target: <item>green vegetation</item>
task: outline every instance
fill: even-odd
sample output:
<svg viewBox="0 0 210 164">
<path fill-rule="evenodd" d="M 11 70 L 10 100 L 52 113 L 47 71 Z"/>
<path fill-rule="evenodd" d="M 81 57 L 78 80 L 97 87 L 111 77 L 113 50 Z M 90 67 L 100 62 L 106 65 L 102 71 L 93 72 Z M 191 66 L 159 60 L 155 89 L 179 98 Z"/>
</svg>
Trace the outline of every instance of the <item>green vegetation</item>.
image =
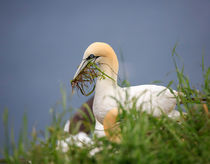
<svg viewBox="0 0 210 164">
<path fill-rule="evenodd" d="M 161 164 L 166 163 L 210 163 L 210 114 L 208 110 L 210 107 L 210 68 L 205 69 L 204 64 L 202 64 L 203 80 L 200 91 L 192 87 L 192 85 L 187 77 L 183 74 L 184 69 L 179 70 L 175 60 L 176 54 L 175 47 L 172 53 L 177 74 L 178 84 L 176 84 L 176 89 L 184 94 L 177 98 L 177 109 L 182 113 L 183 109 L 188 114 L 182 115 L 179 120 L 173 120 L 164 115 L 158 118 L 152 116 L 142 112 L 138 111 L 134 108 L 130 109 L 130 112 L 126 112 L 125 107 L 119 104 L 119 109 L 123 111 L 121 115 L 119 116 L 122 139 L 120 143 L 111 142 L 106 138 L 101 138 L 93 137 L 94 144 L 85 145 L 82 147 L 78 147 L 75 145 L 69 145 L 69 151 L 65 153 L 58 149 L 57 148 L 57 141 L 69 136 L 63 132 L 63 127 L 64 121 L 61 117 L 71 110 L 66 107 L 66 93 L 62 90 L 63 99 L 62 104 L 64 111 L 59 114 L 52 112 L 52 124 L 45 132 L 41 138 L 34 128 L 31 133 L 31 139 L 28 139 L 27 128 L 27 117 L 24 115 L 23 122 L 23 126 L 18 144 L 15 144 L 13 132 L 9 133 L 8 124 L 8 110 L 5 110 L 3 118 L 5 129 L 5 147 L 1 150 L 5 159 L 0 161 L 1 163 L 31 163 L 27 161 L 34 163 L 54 163 L 56 164 L 73 163 L 143 163 L 148 164 L 157 163 Z M 98 148 L 100 150 L 94 155 L 89 154 L 94 148 Z M 168 87 L 175 86 L 174 82 L 169 82 Z"/>
</svg>

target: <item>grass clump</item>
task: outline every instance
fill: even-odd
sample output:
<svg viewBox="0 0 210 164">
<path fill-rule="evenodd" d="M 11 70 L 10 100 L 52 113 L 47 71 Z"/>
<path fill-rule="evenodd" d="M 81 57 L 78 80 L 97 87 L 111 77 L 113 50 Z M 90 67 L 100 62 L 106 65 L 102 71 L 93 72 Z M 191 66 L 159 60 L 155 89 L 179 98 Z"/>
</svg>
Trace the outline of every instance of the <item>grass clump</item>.
<svg viewBox="0 0 210 164">
<path fill-rule="evenodd" d="M 180 118 L 176 120 L 170 118 L 165 115 L 158 117 L 154 117 L 141 111 L 137 111 L 134 107 L 126 111 L 124 106 L 119 104 L 120 115 L 118 117 L 120 123 L 121 141 L 118 143 L 109 141 L 106 137 L 98 138 L 93 136 L 93 144 L 84 144 L 81 148 L 74 143 L 69 145 L 69 149 L 66 153 L 57 148 L 57 141 L 69 136 L 67 133 L 63 132 L 63 123 L 62 118 L 66 113 L 66 109 L 60 115 L 52 112 L 53 120 L 52 125 L 46 129 L 45 133 L 40 137 L 36 130 L 32 130 L 32 138 L 28 140 L 25 132 L 27 121 L 26 117 L 24 117 L 23 131 L 18 144 L 14 144 L 13 133 L 9 134 L 8 125 L 8 110 L 5 110 L 4 119 L 6 141 L 4 150 L 0 149 L 4 157 L 0 162 L 1 163 L 63 163 L 118 163 L 153 163 L 157 164 L 170 163 L 210 163 L 210 116 L 209 112 L 210 104 L 210 68 L 205 69 L 204 66 L 202 67 L 203 73 L 203 83 L 199 91 L 191 86 L 189 79 L 183 73 L 184 69 L 179 70 L 174 57 L 176 54 L 174 47 L 173 52 L 173 57 L 177 75 L 178 83 L 176 87 L 178 91 L 182 93 L 178 99 L 177 97 L 177 108 L 180 112 L 185 111 L 186 115 L 181 114 Z M 62 104 L 65 109 L 66 107 L 66 99 Z M 170 88 L 173 82 L 170 82 L 168 86 Z M 94 150 L 96 153 L 93 155 Z"/>
</svg>

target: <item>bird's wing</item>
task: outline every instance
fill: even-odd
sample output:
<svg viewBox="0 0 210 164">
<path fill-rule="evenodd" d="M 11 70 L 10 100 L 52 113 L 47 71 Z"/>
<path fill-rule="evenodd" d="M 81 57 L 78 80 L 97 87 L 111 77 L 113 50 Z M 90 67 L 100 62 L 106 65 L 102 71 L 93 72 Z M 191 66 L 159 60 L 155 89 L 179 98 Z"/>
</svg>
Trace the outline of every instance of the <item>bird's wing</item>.
<svg viewBox="0 0 210 164">
<path fill-rule="evenodd" d="M 138 86 L 129 87 L 126 89 L 129 95 L 130 93 L 130 98 L 136 98 L 137 100 L 137 104 L 136 104 L 138 108 L 142 108 L 143 111 L 146 111 L 153 114 L 154 116 L 158 116 L 162 114 L 162 112 L 166 114 L 170 113 L 175 107 L 176 105 L 176 98 L 177 92 L 173 90 L 171 91 L 167 88 L 163 86 L 151 85 L 142 85 Z"/>
</svg>

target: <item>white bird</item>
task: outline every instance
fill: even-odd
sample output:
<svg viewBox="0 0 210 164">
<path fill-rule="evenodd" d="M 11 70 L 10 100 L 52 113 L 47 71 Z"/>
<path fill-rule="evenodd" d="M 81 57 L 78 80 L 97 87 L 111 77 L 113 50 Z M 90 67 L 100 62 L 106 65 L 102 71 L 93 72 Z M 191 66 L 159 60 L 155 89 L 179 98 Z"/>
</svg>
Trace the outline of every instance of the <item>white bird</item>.
<svg viewBox="0 0 210 164">
<path fill-rule="evenodd" d="M 57 146 L 59 149 L 60 147 L 63 152 L 67 152 L 69 148 L 68 144 L 69 145 L 74 144 L 79 147 L 82 147 L 84 143 L 85 144 L 93 144 L 91 143 L 92 141 L 90 137 L 89 138 L 87 134 L 83 132 L 79 132 L 78 134 L 74 135 L 70 135 L 70 137 L 69 137 L 64 140 L 59 140 L 57 144 Z M 70 121 L 67 121 L 66 125 L 65 123 L 64 131 L 68 133 L 69 131 Z"/>
<path fill-rule="evenodd" d="M 73 135 L 71 133 L 69 137 L 64 139 L 65 140 L 58 140 L 57 145 L 57 149 L 59 149 L 64 152 L 66 152 L 68 151 L 70 146 L 73 145 L 77 146 L 78 147 L 83 147 L 85 145 L 93 145 L 94 143 L 91 137 L 89 137 L 87 133 L 85 133 L 84 129 L 80 129 L 78 133 Z M 92 157 L 96 153 L 102 150 L 102 148 L 98 147 L 92 147 L 94 148 L 90 149 L 89 153 Z M 72 120 L 68 120 L 66 124 L 65 123 L 64 131 L 68 133 L 70 132 L 70 125 Z M 84 118 L 80 117 L 78 121 L 78 122 L 82 120 Z M 88 113 L 86 113 L 85 114 L 88 118 Z M 84 108 L 81 110 L 85 111 L 86 109 Z M 77 125 L 73 122 L 75 126 Z M 88 100 L 91 101 L 92 101 L 92 99 Z M 84 124 L 84 123 L 85 122 L 81 123 Z M 78 116 L 77 114 L 76 116 Z"/>
<path fill-rule="evenodd" d="M 91 62 L 95 62 L 98 66 L 100 70 L 110 77 L 102 78 L 97 78 L 95 89 L 95 95 L 93 105 L 93 112 L 96 120 L 95 129 L 95 133 L 100 136 L 104 136 L 105 134 L 104 132 L 103 121 L 108 111 L 114 108 L 118 108 L 118 104 L 116 100 L 120 101 L 123 104 L 131 107 L 133 100 L 135 99 L 137 100 L 136 107 L 140 109 L 156 116 L 161 116 L 162 112 L 166 114 L 170 117 L 179 116 L 179 112 L 174 109 L 176 105 L 176 96 L 179 94 L 173 89 L 173 93 L 167 88 L 163 86 L 151 85 L 143 85 L 127 87 L 121 88 L 123 87 L 118 86 L 117 82 L 118 72 L 118 60 L 115 52 L 110 45 L 102 42 L 95 42 L 90 45 L 86 50 L 83 57 L 82 61 L 77 70 L 74 76 L 73 80 L 77 78 L 82 71 Z"/>
</svg>

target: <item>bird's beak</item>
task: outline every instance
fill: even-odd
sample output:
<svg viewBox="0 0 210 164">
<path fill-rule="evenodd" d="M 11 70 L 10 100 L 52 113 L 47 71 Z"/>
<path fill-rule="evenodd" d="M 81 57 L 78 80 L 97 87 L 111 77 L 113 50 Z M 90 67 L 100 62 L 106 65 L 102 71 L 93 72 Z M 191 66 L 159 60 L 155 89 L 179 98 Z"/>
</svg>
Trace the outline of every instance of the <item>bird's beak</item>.
<svg viewBox="0 0 210 164">
<path fill-rule="evenodd" d="M 88 65 L 90 61 L 89 61 L 85 59 L 83 59 L 78 68 L 73 78 L 73 80 L 77 77 L 84 68 Z"/>
</svg>

